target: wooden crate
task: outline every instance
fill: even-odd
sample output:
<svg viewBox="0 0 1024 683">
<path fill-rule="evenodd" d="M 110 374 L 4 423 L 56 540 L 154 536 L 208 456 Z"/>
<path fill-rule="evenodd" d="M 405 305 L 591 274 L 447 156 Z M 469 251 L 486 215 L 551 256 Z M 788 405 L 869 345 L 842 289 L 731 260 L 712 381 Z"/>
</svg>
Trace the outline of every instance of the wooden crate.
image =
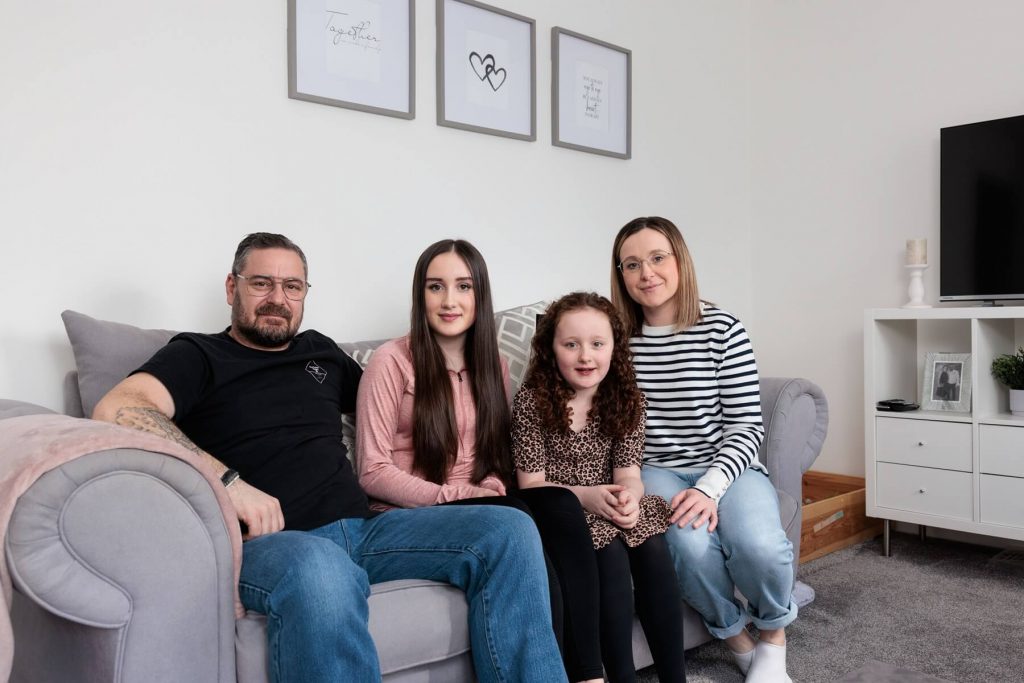
<svg viewBox="0 0 1024 683">
<path fill-rule="evenodd" d="M 800 563 L 807 562 L 832 552 L 878 536 L 882 533 L 882 521 L 865 516 L 865 483 L 863 478 L 813 471 L 807 471 L 803 477 L 803 496 Z"/>
</svg>

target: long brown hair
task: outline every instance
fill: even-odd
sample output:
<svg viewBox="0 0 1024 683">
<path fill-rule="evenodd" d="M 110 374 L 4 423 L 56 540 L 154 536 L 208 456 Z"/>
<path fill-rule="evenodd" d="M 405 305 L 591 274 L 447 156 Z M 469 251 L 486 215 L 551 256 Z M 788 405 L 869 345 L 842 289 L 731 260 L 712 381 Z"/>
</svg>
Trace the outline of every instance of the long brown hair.
<svg viewBox="0 0 1024 683">
<path fill-rule="evenodd" d="M 625 285 L 623 272 L 618 268 L 620 251 L 625 240 L 644 229 L 652 229 L 664 235 L 669 242 L 679 270 L 679 284 L 675 297 L 678 311 L 675 323 L 677 330 L 689 328 L 701 319 L 701 300 L 699 295 L 694 265 L 691 255 L 679 230 L 669 219 L 653 216 L 633 219 L 620 229 L 614 241 L 611 258 L 611 299 L 626 323 L 630 337 L 640 335 L 643 323 L 643 312 L 641 306 L 631 298 Z"/>
<path fill-rule="evenodd" d="M 410 341 L 416 383 L 413 416 L 414 467 L 427 481 L 443 484 L 456 459 L 459 445 L 453 395 L 445 358 L 429 324 L 425 303 L 426 275 L 431 261 L 440 254 L 451 252 L 457 254 L 470 269 L 475 301 L 475 320 L 466 333 L 464 350 L 469 386 L 476 405 L 476 439 L 472 482 L 477 483 L 492 473 L 506 479 L 511 471 L 511 455 L 509 443 L 510 414 L 500 363 L 487 266 L 480 252 L 468 241 L 447 239 L 431 244 L 420 256 L 416 264 L 413 278 Z"/>
<path fill-rule="evenodd" d="M 629 335 L 614 305 L 604 297 L 592 292 L 573 292 L 552 303 L 539 322 L 532 343 L 532 356 L 523 385 L 533 390 L 537 408 L 543 426 L 548 432 L 569 433 L 571 423 L 567 404 L 575 393 L 559 371 L 554 350 L 554 339 L 559 321 L 565 313 L 576 310 L 590 308 L 604 314 L 610 322 L 613 335 L 613 348 L 609 371 L 598 387 L 588 416 L 599 421 L 601 432 L 612 438 L 622 438 L 635 429 L 642 414 L 642 393 L 637 385 L 629 347 Z"/>
</svg>

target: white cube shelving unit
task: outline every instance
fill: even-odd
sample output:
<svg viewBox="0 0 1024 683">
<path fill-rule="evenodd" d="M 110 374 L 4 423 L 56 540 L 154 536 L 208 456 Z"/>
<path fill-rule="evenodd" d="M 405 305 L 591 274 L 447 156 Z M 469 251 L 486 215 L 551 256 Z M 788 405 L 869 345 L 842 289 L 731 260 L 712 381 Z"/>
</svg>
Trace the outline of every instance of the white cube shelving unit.
<svg viewBox="0 0 1024 683">
<path fill-rule="evenodd" d="M 1024 307 L 879 309 L 866 311 L 864 333 L 865 387 L 866 515 L 884 520 L 884 552 L 889 555 L 889 522 L 896 521 L 1024 541 L 1024 418 L 1009 414 L 1008 391 L 991 376 L 990 368 L 993 358 L 1024 346 Z M 969 412 L 924 411 L 892 412 L 875 410 L 876 401 L 899 397 L 921 403 L 925 353 L 929 352 L 971 353 L 972 404 Z"/>
</svg>

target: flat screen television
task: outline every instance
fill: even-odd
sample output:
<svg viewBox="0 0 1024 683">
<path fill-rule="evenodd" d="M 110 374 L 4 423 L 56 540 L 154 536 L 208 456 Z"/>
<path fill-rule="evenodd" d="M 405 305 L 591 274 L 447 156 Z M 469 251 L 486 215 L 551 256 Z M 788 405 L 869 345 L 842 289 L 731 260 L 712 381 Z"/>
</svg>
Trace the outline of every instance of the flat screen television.
<svg viewBox="0 0 1024 683">
<path fill-rule="evenodd" d="M 1024 299 L 1024 115 L 1002 119 L 942 128 L 940 135 L 941 157 L 940 182 L 940 301 L 992 301 L 1010 299 Z"/>
</svg>

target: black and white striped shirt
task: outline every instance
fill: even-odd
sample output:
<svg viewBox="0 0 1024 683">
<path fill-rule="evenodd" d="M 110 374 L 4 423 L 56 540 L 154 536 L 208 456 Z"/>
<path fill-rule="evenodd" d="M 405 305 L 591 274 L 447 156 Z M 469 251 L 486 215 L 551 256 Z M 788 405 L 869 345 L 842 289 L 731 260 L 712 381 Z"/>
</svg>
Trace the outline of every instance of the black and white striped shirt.
<svg viewBox="0 0 1024 683">
<path fill-rule="evenodd" d="M 750 341 L 742 324 L 736 317 L 709 304 L 702 304 L 702 319 L 690 329 L 675 331 L 673 326 L 659 327 L 643 326 L 642 334 L 630 340 L 638 382 L 648 401 L 644 465 L 667 468 L 708 469 L 695 486 L 717 502 L 733 481 L 748 467 L 763 469 L 756 456 L 764 435 L 757 367 Z"/>
</svg>

